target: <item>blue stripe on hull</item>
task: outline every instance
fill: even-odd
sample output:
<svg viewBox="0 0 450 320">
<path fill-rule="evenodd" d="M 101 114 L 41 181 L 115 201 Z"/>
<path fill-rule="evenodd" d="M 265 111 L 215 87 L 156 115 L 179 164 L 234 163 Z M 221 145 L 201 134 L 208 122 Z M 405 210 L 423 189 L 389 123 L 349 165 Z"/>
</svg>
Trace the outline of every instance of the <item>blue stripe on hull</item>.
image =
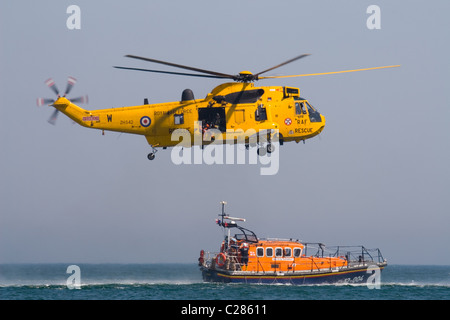
<svg viewBox="0 0 450 320">
<path fill-rule="evenodd" d="M 221 272 L 217 270 L 203 269 L 202 272 L 204 281 L 209 282 L 241 283 L 268 284 L 284 284 L 301 285 L 320 284 L 359 283 L 366 283 L 372 272 L 367 273 L 367 267 L 359 268 L 360 269 L 345 270 L 337 272 L 328 272 L 312 274 L 298 275 L 287 274 L 285 275 L 272 276 L 258 275 L 232 275 Z M 382 271 L 383 267 L 380 268 Z"/>
</svg>

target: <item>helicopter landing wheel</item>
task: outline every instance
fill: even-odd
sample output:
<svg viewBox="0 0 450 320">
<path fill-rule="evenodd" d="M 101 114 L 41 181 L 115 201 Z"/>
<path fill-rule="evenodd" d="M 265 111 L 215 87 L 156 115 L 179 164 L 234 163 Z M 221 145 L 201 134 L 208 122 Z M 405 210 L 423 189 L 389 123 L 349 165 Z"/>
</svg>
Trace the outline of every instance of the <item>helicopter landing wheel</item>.
<svg viewBox="0 0 450 320">
<path fill-rule="evenodd" d="M 275 146 L 271 143 L 269 143 L 266 148 L 267 149 L 267 153 L 270 153 L 274 152 L 275 148 Z"/>
<path fill-rule="evenodd" d="M 264 147 L 259 147 L 257 150 L 257 154 L 260 156 L 265 156 L 267 152 L 267 149 Z"/>
<path fill-rule="evenodd" d="M 156 152 L 159 150 L 155 148 L 156 147 L 151 145 L 152 151 L 153 152 L 150 152 L 147 156 L 148 159 L 150 160 L 154 160 L 156 155 Z"/>
</svg>

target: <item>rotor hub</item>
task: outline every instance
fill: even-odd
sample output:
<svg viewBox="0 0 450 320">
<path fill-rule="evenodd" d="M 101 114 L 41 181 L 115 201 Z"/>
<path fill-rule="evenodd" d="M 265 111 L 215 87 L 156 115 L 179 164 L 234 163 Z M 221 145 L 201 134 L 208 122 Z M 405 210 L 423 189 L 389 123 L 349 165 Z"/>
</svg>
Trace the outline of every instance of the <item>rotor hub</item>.
<svg viewBox="0 0 450 320">
<path fill-rule="evenodd" d="M 252 72 L 245 70 L 243 71 L 241 71 L 237 77 L 234 79 L 237 81 L 246 82 L 250 82 L 258 80 L 258 77 L 254 75 L 253 74 Z"/>
</svg>

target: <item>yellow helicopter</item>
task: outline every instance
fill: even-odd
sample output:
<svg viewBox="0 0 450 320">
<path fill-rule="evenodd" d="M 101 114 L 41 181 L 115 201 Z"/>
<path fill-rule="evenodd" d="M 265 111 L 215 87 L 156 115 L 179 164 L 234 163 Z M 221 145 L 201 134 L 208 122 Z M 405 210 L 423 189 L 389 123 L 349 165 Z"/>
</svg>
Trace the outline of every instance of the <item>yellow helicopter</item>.
<svg viewBox="0 0 450 320">
<path fill-rule="evenodd" d="M 153 160 L 158 148 L 174 147 L 180 144 L 180 138 L 184 140 L 182 146 L 207 145 L 214 142 L 235 144 L 240 143 L 258 145 L 258 154 L 274 152 L 273 142 L 276 138 L 280 145 L 289 141 L 303 142 L 321 133 L 325 125 L 325 117 L 306 99 L 300 96 L 300 88 L 284 86 L 255 86 L 254 82 L 259 80 L 343 73 L 397 67 L 396 65 L 321 73 L 278 76 L 260 76 L 265 73 L 310 55 L 303 54 L 255 74 L 248 71 L 243 71 L 236 75 L 221 73 L 133 55 L 126 55 L 126 57 L 193 71 L 198 73 L 187 73 L 114 66 L 121 69 L 168 74 L 234 80 L 216 87 L 203 99 L 195 99 L 191 89 L 185 89 L 182 93 L 180 101 L 150 104 L 146 98 L 143 105 L 94 110 L 85 110 L 74 103 L 87 101 L 87 96 L 69 100 L 65 97 L 71 90 L 77 79 L 69 77 L 65 93 L 61 97 L 53 79 L 49 79 L 45 82 L 57 95 L 57 100 L 38 98 L 38 105 L 48 104 L 56 109 L 48 121 L 54 125 L 58 113 L 61 112 L 82 126 L 95 129 L 120 132 L 145 136 L 152 150 L 147 156 L 149 160 Z"/>
</svg>

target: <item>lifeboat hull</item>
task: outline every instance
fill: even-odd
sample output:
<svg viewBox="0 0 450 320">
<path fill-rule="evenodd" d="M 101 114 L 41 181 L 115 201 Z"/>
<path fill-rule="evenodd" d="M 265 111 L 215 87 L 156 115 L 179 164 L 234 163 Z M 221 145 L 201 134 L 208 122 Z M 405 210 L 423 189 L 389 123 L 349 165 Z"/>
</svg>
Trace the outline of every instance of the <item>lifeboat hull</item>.
<svg viewBox="0 0 450 320">
<path fill-rule="evenodd" d="M 375 282 L 377 275 L 377 269 L 380 273 L 386 265 L 385 263 L 380 263 L 376 265 L 367 265 L 358 267 L 346 268 L 341 268 L 336 270 L 332 270 L 295 273 L 291 272 L 281 273 L 259 273 L 240 271 L 230 271 L 218 269 L 214 269 L 203 267 L 201 269 L 204 282 L 238 283 L 261 284 L 278 284 L 301 285 L 334 284 L 370 284 Z"/>
</svg>

